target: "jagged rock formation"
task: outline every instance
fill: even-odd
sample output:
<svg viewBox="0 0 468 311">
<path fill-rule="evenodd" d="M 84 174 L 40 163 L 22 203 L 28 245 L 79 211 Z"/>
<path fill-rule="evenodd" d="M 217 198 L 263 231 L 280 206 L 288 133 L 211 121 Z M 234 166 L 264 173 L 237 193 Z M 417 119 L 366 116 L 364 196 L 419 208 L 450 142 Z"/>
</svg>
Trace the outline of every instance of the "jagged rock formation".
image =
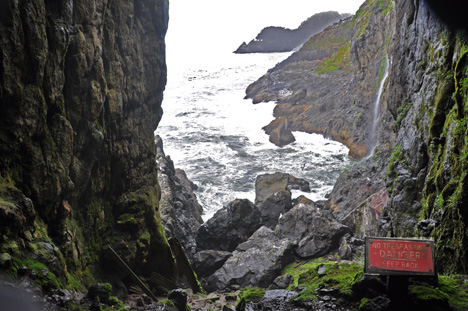
<svg viewBox="0 0 468 311">
<path fill-rule="evenodd" d="M 163 148 L 163 140 L 158 136 L 156 136 L 157 155 L 156 153 L 158 168 L 158 180 L 161 188 L 160 211 L 162 223 L 167 238 L 173 237 L 177 238 L 185 252 L 186 256 L 191 260 L 196 252 L 196 243 L 195 239 L 197 231 L 203 222 L 202 215 L 203 209 L 199 203 L 196 196 L 193 191 L 198 187 L 190 181 L 183 170 L 174 168 L 174 164 L 170 157 L 165 155 Z"/>
<path fill-rule="evenodd" d="M 104 268 L 110 268 L 114 265 L 105 254 L 104 246 L 111 245 L 137 273 L 148 276 L 152 272 L 157 272 L 169 278 L 175 278 L 175 264 L 162 227 L 158 209 L 160 194 L 156 171 L 154 131 L 162 115 L 161 102 L 166 80 L 165 50 L 164 39 L 168 21 L 168 2 L 164 0 L 136 1 L 44 1 L 21 0 L 2 2 L 0 26 L 0 232 L 0 249 L 2 269 L 21 264 L 24 257 L 43 264 L 64 283 L 87 284 L 100 277 L 109 280 L 113 278 L 110 274 L 102 274 Z"/>
<path fill-rule="evenodd" d="M 340 14 L 334 11 L 328 11 L 319 13 L 312 16 L 302 23 L 298 28 L 293 30 L 282 27 L 266 27 L 258 34 L 256 38 L 252 40 L 247 44 L 244 41 L 234 53 L 262 53 L 285 52 L 293 51 L 295 49 L 299 47 L 312 36 L 322 31 L 328 26 L 343 19 L 347 18 L 350 14 Z"/>
<path fill-rule="evenodd" d="M 435 1 L 398 1 L 393 4 L 389 1 L 369 0 L 364 3 L 353 18 L 328 28 L 313 38 L 287 60 L 272 69 L 247 89 L 247 97 L 252 98 L 255 103 L 274 100 L 278 103 L 273 113 L 277 119 L 264 128 L 268 134 L 286 120 L 291 130 L 321 133 L 349 146 L 351 155 L 360 158 L 373 151 L 372 156 L 359 163 L 340 177 L 330 197 L 329 203 L 338 220 L 361 234 L 373 234 L 393 236 L 427 236 L 436 240 L 436 261 L 441 272 L 467 273 L 468 246 L 466 221 L 467 185 L 467 126 L 466 117 L 468 113 L 466 84 L 468 57 L 467 23 L 457 11 L 461 8 L 458 4 L 448 5 L 440 13 L 440 4 Z M 384 82 L 382 95 L 377 106 L 373 107 L 380 83 Z M 384 80 L 385 68 L 388 68 L 388 78 Z"/>
<path fill-rule="evenodd" d="M 394 121 L 393 128 L 396 138 L 393 144 L 393 152 L 388 162 L 387 180 L 391 195 L 389 203 L 384 211 L 389 224 L 388 231 L 395 235 L 404 236 L 424 235 L 434 238 L 436 245 L 436 260 L 439 271 L 453 273 L 468 273 L 468 251 L 466 207 L 468 203 L 467 174 L 468 170 L 466 158 L 468 147 L 466 137 L 468 137 L 467 126 L 467 67 L 468 37 L 466 31 L 466 19 L 461 19 L 456 5 L 445 7 L 443 18 L 451 14 L 452 27 L 448 27 L 439 16 L 439 11 L 433 11 L 428 3 L 432 5 L 434 1 L 414 3 L 410 1 L 401 1 L 396 8 L 394 29 L 394 34 L 390 50 L 393 61 L 390 68 L 391 73 L 386 93 L 386 103 Z M 464 20 L 465 29 L 455 27 L 461 25 Z"/>
<path fill-rule="evenodd" d="M 404 237 L 420 236 L 433 238 L 436 242 L 436 261 L 439 271 L 453 273 L 467 273 L 467 252 L 465 207 L 467 202 L 466 191 L 466 163 L 464 159 L 467 131 L 466 120 L 466 90 L 463 82 L 466 74 L 465 56 L 468 40 L 465 29 L 458 27 L 462 24 L 455 13 L 452 25 L 447 25 L 430 6 L 431 1 L 421 1 L 417 3 L 410 1 L 399 1 L 395 6 L 391 15 L 391 38 L 388 42 L 389 73 L 380 104 L 379 127 L 377 136 L 379 145 L 372 156 L 341 176 L 330 197 L 331 206 L 337 211 L 338 218 L 348 225 L 354 224 L 358 231 L 374 233 L 378 229 L 378 235 Z M 361 228 L 362 219 L 380 219 L 379 228 Z M 456 5 L 445 9 L 456 10 Z"/>
<path fill-rule="evenodd" d="M 282 124 L 287 124 L 288 130 L 323 134 L 347 145 L 353 157 L 362 158 L 372 150 L 375 140 L 370 139 L 373 129 L 367 124 L 372 124 L 373 116 L 372 102 L 375 100 L 383 73 L 381 67 L 386 60 L 385 46 L 389 30 L 390 17 L 383 8 L 372 3 L 363 5 L 361 15 L 348 18 L 328 27 L 305 43 L 300 50 L 289 57 L 247 88 L 245 97 L 252 98 L 254 103 L 273 101 L 278 102 L 273 114 L 276 119 L 263 128 L 267 134 L 272 135 L 279 130 Z"/>
<path fill-rule="evenodd" d="M 204 288 L 210 291 L 221 290 L 238 286 L 258 286 L 267 287 L 287 264 L 295 260 L 304 260 L 325 255 L 340 249 L 340 243 L 347 245 L 347 238 L 341 243 L 346 234 L 350 239 L 351 229 L 337 221 L 332 210 L 327 206 L 327 202 L 315 202 L 298 199 L 293 207 L 290 189 L 294 188 L 298 189 L 309 190 L 308 183 L 291 175 L 277 172 L 273 174 L 258 175 L 256 182 L 256 195 L 255 204 L 247 200 L 236 199 L 220 210 L 209 220 L 199 228 L 196 239 L 198 251 L 194 257 L 193 266 L 201 278 Z M 352 256 L 355 250 L 348 246 L 347 255 Z"/>
</svg>

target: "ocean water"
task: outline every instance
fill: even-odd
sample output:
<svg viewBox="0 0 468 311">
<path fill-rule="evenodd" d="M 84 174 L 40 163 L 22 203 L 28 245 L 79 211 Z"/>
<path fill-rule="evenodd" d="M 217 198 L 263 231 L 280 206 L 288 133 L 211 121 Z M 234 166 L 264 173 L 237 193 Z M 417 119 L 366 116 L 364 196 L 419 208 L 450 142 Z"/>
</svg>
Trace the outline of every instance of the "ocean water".
<svg viewBox="0 0 468 311">
<path fill-rule="evenodd" d="M 293 192 L 294 197 L 302 194 L 313 200 L 324 199 L 326 194 L 330 192 L 340 173 L 350 165 L 347 147 L 318 135 L 295 132 L 296 142 L 281 148 L 270 143 L 262 128 L 274 119 L 272 115 L 274 103 L 263 103 L 254 105 L 251 100 L 243 99 L 248 85 L 259 78 L 277 63 L 289 56 L 289 53 L 266 54 L 238 54 L 226 53 L 215 58 L 209 57 L 200 57 L 195 61 L 171 59 L 168 63 L 168 81 L 164 95 L 163 106 L 164 114 L 156 132 L 163 140 L 165 153 L 171 157 L 176 167 L 183 169 L 187 175 L 198 187 L 196 194 L 200 203 L 204 209 L 204 220 L 208 219 L 219 209 L 236 198 L 244 198 L 255 201 L 255 179 L 260 174 L 280 172 L 289 173 L 296 177 L 310 181 L 311 193 Z"/>
</svg>

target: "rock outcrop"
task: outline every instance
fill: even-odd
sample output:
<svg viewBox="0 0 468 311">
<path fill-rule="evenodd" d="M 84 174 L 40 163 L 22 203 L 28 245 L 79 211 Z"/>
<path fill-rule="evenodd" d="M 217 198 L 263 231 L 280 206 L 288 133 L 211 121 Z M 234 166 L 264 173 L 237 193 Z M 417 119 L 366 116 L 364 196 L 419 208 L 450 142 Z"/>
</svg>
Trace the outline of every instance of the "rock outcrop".
<svg viewBox="0 0 468 311">
<path fill-rule="evenodd" d="M 199 228 L 196 239 L 198 249 L 203 250 L 219 250 L 233 252 L 240 243 L 247 240 L 261 225 L 261 218 L 259 210 L 253 203 L 246 199 L 236 199 L 223 208 L 216 212 L 212 218 L 210 219 Z"/>
<path fill-rule="evenodd" d="M 0 241 L 0 252 L 4 261 L 3 269 L 28 258 L 42 264 L 65 283 L 71 282 L 89 284 L 104 269 L 112 269 L 113 264 L 104 251 L 104 246 L 111 245 L 138 274 L 148 276 L 155 271 L 171 279 L 175 278 L 176 267 L 162 227 L 158 209 L 160 193 L 156 170 L 154 132 L 162 115 L 161 105 L 166 79 L 165 48 L 164 41 L 168 20 L 168 2 L 164 0 L 134 1 L 43 1 L 22 0 L 2 2 L 0 26 L 0 226 L 2 233 Z"/>
<path fill-rule="evenodd" d="M 195 240 L 197 231 L 203 222 L 202 215 L 203 209 L 199 203 L 196 196 L 193 191 L 198 187 L 190 181 L 183 170 L 173 168 L 174 164 L 170 157 L 165 155 L 163 148 L 163 140 L 157 135 L 155 139 L 157 148 L 158 179 L 161 188 L 160 211 L 162 223 L 165 230 L 165 234 L 167 238 L 176 237 L 183 248 L 187 257 L 191 260 L 196 252 L 196 242 Z"/>
<path fill-rule="evenodd" d="M 275 120 L 263 128 L 270 137 L 270 141 L 278 145 L 284 145 L 288 140 L 283 141 L 279 139 L 286 123 L 288 131 L 301 131 L 309 133 L 318 133 L 343 143 L 350 148 L 350 155 L 356 158 L 362 158 L 372 151 L 375 141 L 371 136 L 374 131 L 370 125 L 373 123 L 374 113 L 373 103 L 377 96 L 377 92 L 385 70 L 386 56 L 386 40 L 390 34 L 390 16 L 387 12 L 388 2 L 384 7 L 376 6 L 372 1 L 363 5 L 357 15 L 340 21 L 312 37 L 301 48 L 287 59 L 268 71 L 265 75 L 248 87 L 246 91 L 246 98 L 251 98 L 254 103 L 273 101 L 277 102 L 274 112 Z"/>
<path fill-rule="evenodd" d="M 467 60 L 468 42 L 466 20 L 462 26 L 457 4 L 446 6 L 442 12 L 433 10 L 431 6 L 440 7 L 435 1 L 422 1 L 416 4 L 410 1 L 402 1 L 395 7 L 395 18 L 394 31 L 399 36 L 394 36 L 390 50 L 392 57 L 386 100 L 386 105 L 392 117 L 393 132 L 396 138 L 392 143 L 393 152 L 388 162 L 387 181 L 390 192 L 389 202 L 384 210 L 385 227 L 382 234 L 390 233 L 397 236 L 414 236 L 420 234 L 434 238 L 436 247 L 436 260 L 439 271 L 449 273 L 468 273 L 468 242 L 466 238 L 468 231 L 465 214 L 468 200 L 466 155 L 468 149 L 467 140 L 467 93 L 466 82 L 468 64 Z M 443 20 L 449 15 L 451 20 L 448 26 Z"/>
<path fill-rule="evenodd" d="M 273 230 L 264 226 L 259 229 L 245 242 L 240 244 L 223 266 L 212 275 L 206 279 L 206 284 L 203 286 L 208 290 L 214 290 L 232 287 L 234 285 L 243 287 L 255 285 L 253 286 L 267 287 L 276 277 L 284 266 L 293 261 L 292 246 L 291 240 L 279 238 Z"/>
<path fill-rule="evenodd" d="M 299 47 L 312 36 L 320 32 L 328 26 L 343 19 L 347 18 L 350 14 L 339 14 L 338 12 L 331 11 L 327 12 L 322 12 L 312 16 L 302 23 L 298 28 L 293 30 L 281 27 L 266 27 L 258 34 L 256 38 L 252 40 L 247 44 L 244 41 L 234 53 L 262 53 L 285 52 L 293 51 L 295 49 Z"/>
<path fill-rule="evenodd" d="M 364 3 L 353 18 L 332 26 L 311 38 L 302 48 L 247 88 L 247 96 L 255 103 L 272 100 L 277 102 L 274 112 L 275 120 L 264 128 L 269 135 L 287 121 L 289 130 L 320 133 L 347 144 L 353 157 L 360 158 L 371 155 L 341 175 L 330 196 L 329 204 L 339 221 L 362 234 L 393 236 L 428 236 L 436 240 L 436 261 L 442 272 L 467 273 L 468 243 L 465 237 L 467 231 L 464 208 L 467 202 L 466 175 L 467 133 L 466 84 L 468 57 L 467 25 L 459 13 L 460 6 L 455 2 L 442 9 L 438 1 L 377 1 L 369 0 Z"/>
<path fill-rule="evenodd" d="M 275 231 L 280 238 L 287 238 L 295 244 L 294 251 L 299 258 L 314 258 L 322 256 L 338 248 L 340 238 L 345 234 L 351 232 L 351 229 L 337 221 L 336 220 L 331 210 L 326 210 L 320 209 L 312 205 L 299 204 L 295 206 L 280 219 Z"/>
</svg>

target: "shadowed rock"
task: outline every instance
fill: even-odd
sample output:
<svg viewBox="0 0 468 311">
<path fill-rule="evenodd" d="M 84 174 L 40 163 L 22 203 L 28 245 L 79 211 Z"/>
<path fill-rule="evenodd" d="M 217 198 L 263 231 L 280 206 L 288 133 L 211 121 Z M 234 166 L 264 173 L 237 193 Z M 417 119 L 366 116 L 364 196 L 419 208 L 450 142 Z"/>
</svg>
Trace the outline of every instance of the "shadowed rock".
<svg viewBox="0 0 468 311">
<path fill-rule="evenodd" d="M 331 211 L 327 210 L 321 210 L 312 205 L 299 204 L 295 206 L 280 219 L 275 231 L 280 238 L 288 238 L 296 244 L 295 253 L 302 258 L 312 258 L 319 257 L 326 254 L 335 248 L 338 248 L 340 237 L 347 233 L 351 232 L 350 228 L 336 221 Z"/>
<path fill-rule="evenodd" d="M 207 249 L 230 251 L 234 251 L 239 244 L 247 240 L 261 225 L 261 219 L 259 210 L 253 203 L 246 199 L 236 199 L 215 213 L 214 216 L 201 226 L 198 230 L 196 240 L 198 249 L 202 250 Z"/>
<path fill-rule="evenodd" d="M 278 275 L 283 267 L 293 260 L 292 251 L 293 245 L 289 239 L 282 239 L 277 236 L 274 231 L 266 227 L 261 227 L 245 242 L 240 244 L 223 266 L 207 279 L 204 288 L 209 291 L 228 288 L 234 285 L 238 285 L 242 287 L 249 286 L 254 286 L 267 287 Z"/>
</svg>

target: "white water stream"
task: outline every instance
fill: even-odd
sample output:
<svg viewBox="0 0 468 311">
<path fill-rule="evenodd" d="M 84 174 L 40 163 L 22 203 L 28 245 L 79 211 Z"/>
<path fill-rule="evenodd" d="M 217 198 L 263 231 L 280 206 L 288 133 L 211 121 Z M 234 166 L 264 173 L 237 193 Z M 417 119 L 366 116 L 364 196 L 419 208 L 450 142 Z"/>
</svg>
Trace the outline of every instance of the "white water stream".
<svg viewBox="0 0 468 311">
<path fill-rule="evenodd" d="M 370 135 L 370 141 L 373 149 L 374 149 L 378 142 L 379 138 L 379 134 L 378 127 L 380 116 L 380 103 L 382 95 L 385 82 L 388 76 L 390 58 L 389 60 L 387 56 L 385 56 L 386 60 L 385 64 L 385 70 L 381 80 L 377 94 L 377 96 L 374 102 L 373 109 L 373 114 L 372 125 Z"/>
</svg>

